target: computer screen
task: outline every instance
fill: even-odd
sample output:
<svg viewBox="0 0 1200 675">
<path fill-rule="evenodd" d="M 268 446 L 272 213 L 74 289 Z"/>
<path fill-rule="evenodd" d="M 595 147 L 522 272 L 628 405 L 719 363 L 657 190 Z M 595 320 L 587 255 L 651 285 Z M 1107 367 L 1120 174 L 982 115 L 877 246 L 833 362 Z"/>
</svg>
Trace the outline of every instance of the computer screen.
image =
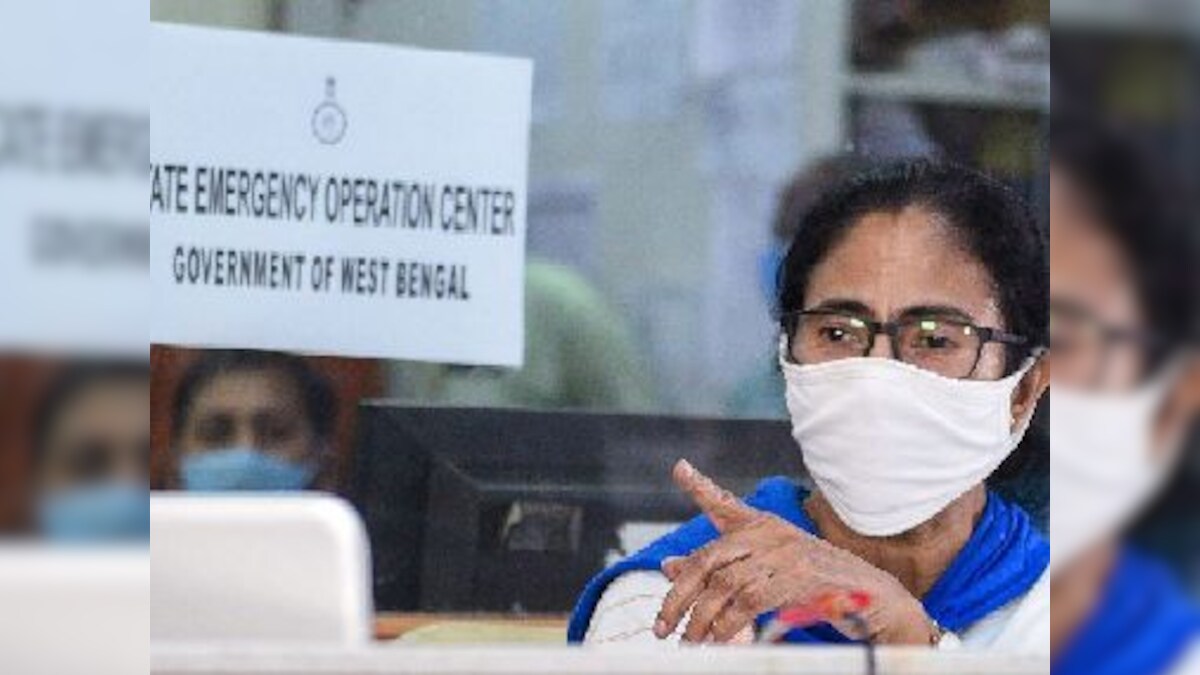
<svg viewBox="0 0 1200 675">
<path fill-rule="evenodd" d="M 673 485 L 670 469 L 679 458 L 686 458 L 736 493 L 747 493 L 763 478 L 782 474 L 805 480 L 800 455 L 785 421 L 468 408 L 409 407 L 384 401 L 362 404 L 356 468 L 351 497 L 365 518 L 373 550 L 376 606 L 382 611 L 503 612 L 559 613 L 569 611 L 589 578 L 618 557 L 633 552 L 673 526 L 694 516 L 698 510 Z"/>
</svg>

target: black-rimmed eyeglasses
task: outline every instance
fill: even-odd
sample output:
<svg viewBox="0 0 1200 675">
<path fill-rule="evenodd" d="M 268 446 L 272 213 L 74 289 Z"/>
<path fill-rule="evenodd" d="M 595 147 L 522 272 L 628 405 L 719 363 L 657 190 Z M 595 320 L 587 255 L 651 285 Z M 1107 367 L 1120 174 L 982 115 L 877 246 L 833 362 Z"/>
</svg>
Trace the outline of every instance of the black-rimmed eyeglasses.
<svg viewBox="0 0 1200 675">
<path fill-rule="evenodd" d="M 874 321 L 845 311 L 814 309 L 783 314 L 782 323 L 788 337 L 789 355 L 799 364 L 814 364 L 869 355 L 873 351 L 876 335 L 886 335 L 891 343 L 893 358 L 943 376 L 960 379 L 972 376 L 978 364 L 985 344 L 994 343 L 1017 346 L 1026 345 L 1025 337 L 958 319 L 936 316 L 915 316 L 887 322 Z"/>
</svg>

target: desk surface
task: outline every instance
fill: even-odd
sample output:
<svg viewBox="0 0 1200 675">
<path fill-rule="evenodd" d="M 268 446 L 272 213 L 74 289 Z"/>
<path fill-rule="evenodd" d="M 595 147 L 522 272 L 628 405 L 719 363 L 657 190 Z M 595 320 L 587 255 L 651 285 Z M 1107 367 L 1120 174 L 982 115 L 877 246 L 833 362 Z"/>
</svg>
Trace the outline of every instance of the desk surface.
<svg viewBox="0 0 1200 675">
<path fill-rule="evenodd" d="M 496 674 L 573 675 L 677 673 L 700 675 L 726 675 L 797 672 L 821 675 L 848 675 L 866 672 L 863 650 L 851 647 L 724 647 L 688 649 L 621 648 L 574 648 L 563 645 L 546 646 L 416 645 L 401 642 L 358 649 L 324 649 L 293 645 L 253 647 L 195 647 L 151 650 L 151 675 L 362 675 L 371 673 L 441 675 Z M 1050 672 L 1046 657 L 1020 657 L 967 652 L 937 652 L 920 648 L 881 648 L 878 653 L 879 674 L 967 675 L 1030 675 Z M 539 615 L 516 618 L 511 615 L 391 613 L 377 616 L 376 633 L 380 640 L 392 640 L 439 623 L 472 623 L 560 629 L 565 631 L 566 617 Z"/>
<path fill-rule="evenodd" d="M 741 675 L 802 672 L 811 675 L 856 675 L 866 672 L 863 650 L 849 647 L 737 647 L 682 649 L 641 649 L 545 647 L 442 647 L 391 645 L 357 650 L 318 650 L 295 647 L 250 650 L 208 649 L 157 651 L 151 653 L 151 675 L 365 675 L 374 673 L 440 675 L 499 674 L 574 675 L 678 673 L 697 675 Z M 894 675 L 1028 675 L 1049 673 L 1048 658 L 1003 656 L 967 652 L 937 652 L 922 648 L 886 648 L 878 650 L 879 673 Z"/>
<path fill-rule="evenodd" d="M 464 614 L 442 613 L 383 613 L 376 616 L 375 627 L 375 636 L 377 640 L 388 641 L 397 639 L 412 631 L 441 623 L 471 623 L 561 629 L 565 640 L 568 617 L 564 615 L 538 615 L 516 616 L 509 614 L 496 614 L 476 613 Z"/>
</svg>

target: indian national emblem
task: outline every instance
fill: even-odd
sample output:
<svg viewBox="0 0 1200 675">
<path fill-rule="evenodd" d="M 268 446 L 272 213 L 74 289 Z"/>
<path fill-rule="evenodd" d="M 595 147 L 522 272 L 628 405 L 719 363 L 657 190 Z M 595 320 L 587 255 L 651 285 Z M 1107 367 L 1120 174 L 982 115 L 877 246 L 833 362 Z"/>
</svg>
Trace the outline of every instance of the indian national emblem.
<svg viewBox="0 0 1200 675">
<path fill-rule="evenodd" d="M 344 110 L 336 101 L 336 80 L 330 76 L 326 81 L 326 99 L 315 108 L 312 119 L 312 125 L 313 133 L 320 142 L 327 145 L 338 144 L 344 137 L 348 127 L 348 120 Z"/>
</svg>

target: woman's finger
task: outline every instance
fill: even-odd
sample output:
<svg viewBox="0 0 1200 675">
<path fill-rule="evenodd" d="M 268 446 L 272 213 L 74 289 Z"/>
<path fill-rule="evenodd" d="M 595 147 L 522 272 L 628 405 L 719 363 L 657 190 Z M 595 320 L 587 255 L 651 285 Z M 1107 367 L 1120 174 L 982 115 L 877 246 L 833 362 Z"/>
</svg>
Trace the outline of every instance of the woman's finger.
<svg viewBox="0 0 1200 675">
<path fill-rule="evenodd" d="M 699 595 L 691 608 L 691 612 L 683 639 L 692 642 L 703 642 L 711 632 L 713 620 L 722 613 L 738 592 L 742 586 L 753 581 L 750 564 L 746 562 L 738 562 L 722 568 L 711 575 L 705 588 Z"/>
<path fill-rule="evenodd" d="M 750 555 L 751 551 L 739 542 L 719 539 L 698 550 L 682 562 L 672 563 L 673 570 L 677 573 L 672 580 L 673 584 L 664 601 L 654 628 L 655 635 L 661 639 L 672 634 L 694 603 L 699 594 L 706 586 L 709 575 L 728 564 L 744 559 Z"/>
<path fill-rule="evenodd" d="M 661 571 L 669 580 L 674 581 L 686 567 L 687 556 L 673 556 L 665 559 L 661 566 Z"/>
<path fill-rule="evenodd" d="M 674 467 L 673 478 L 679 488 L 688 494 L 695 503 L 713 523 L 719 532 L 725 533 L 749 524 L 761 516 L 761 512 L 747 505 L 727 490 L 722 488 L 695 468 L 686 460 L 681 459 Z"/>
<path fill-rule="evenodd" d="M 714 641 L 719 643 L 731 641 L 747 628 L 752 626 L 758 615 L 773 609 L 770 601 L 773 576 L 770 572 L 764 572 L 741 587 L 718 615 L 713 618 L 710 631 Z"/>
</svg>

